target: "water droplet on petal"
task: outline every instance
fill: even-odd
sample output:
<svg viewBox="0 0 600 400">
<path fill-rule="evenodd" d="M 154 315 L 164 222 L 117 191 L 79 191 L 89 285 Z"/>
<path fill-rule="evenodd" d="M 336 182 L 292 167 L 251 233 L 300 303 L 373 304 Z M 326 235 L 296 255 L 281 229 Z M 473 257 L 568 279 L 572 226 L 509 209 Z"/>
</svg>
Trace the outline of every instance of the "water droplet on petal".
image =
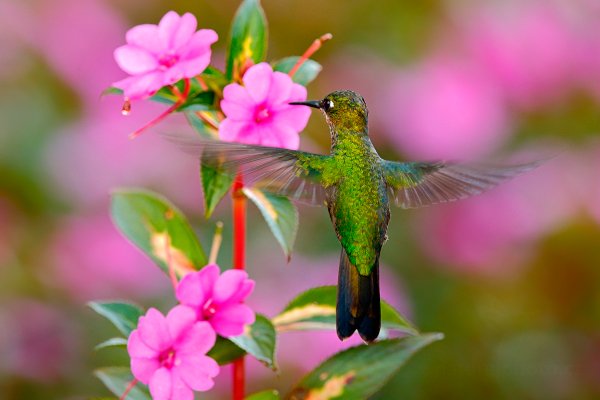
<svg viewBox="0 0 600 400">
<path fill-rule="evenodd" d="M 126 116 L 130 114 L 131 110 L 131 104 L 129 100 L 129 99 L 126 98 L 123 104 L 121 111 L 122 115 Z"/>
</svg>

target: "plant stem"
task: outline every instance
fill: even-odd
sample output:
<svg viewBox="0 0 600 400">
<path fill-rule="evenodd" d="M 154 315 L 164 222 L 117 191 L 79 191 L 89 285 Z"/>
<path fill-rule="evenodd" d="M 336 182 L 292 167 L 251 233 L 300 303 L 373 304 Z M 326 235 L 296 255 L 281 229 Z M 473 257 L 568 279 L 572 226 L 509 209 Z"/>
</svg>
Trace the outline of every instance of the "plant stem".
<svg viewBox="0 0 600 400">
<path fill-rule="evenodd" d="M 289 71 L 288 76 L 293 77 L 300 67 L 321 47 L 324 42 L 329 40 L 333 37 L 329 32 L 316 39 L 313 42 L 309 47 L 298 60 L 291 70 Z"/>
<path fill-rule="evenodd" d="M 216 224 L 215 233 L 213 239 L 209 257 L 208 264 L 216 264 L 220 247 L 222 242 L 222 236 L 223 224 L 220 220 Z"/>
<path fill-rule="evenodd" d="M 131 390 L 137 385 L 138 381 L 137 379 L 133 379 L 128 385 L 123 393 L 119 399 L 120 400 L 125 400 Z"/>
<path fill-rule="evenodd" d="M 245 269 L 245 247 L 246 225 L 246 199 L 242 191 L 243 187 L 243 181 L 240 173 L 235 180 L 232 189 L 233 211 L 233 269 Z M 244 357 L 241 357 L 233 362 L 233 400 L 244 400 L 245 372 Z"/>
</svg>

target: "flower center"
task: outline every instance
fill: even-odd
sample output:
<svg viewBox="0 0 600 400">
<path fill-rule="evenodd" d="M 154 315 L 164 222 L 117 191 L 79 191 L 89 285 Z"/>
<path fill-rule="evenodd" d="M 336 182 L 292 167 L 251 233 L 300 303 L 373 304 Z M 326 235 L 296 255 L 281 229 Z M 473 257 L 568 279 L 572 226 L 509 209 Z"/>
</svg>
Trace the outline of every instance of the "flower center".
<svg viewBox="0 0 600 400">
<path fill-rule="evenodd" d="M 269 119 L 270 115 L 270 111 L 265 105 L 257 106 L 254 117 L 255 122 L 259 123 L 263 122 L 268 119 Z"/>
<path fill-rule="evenodd" d="M 206 319 L 210 319 L 211 318 L 215 315 L 217 311 L 217 307 L 212 303 L 212 300 L 210 300 L 204 305 L 203 310 L 203 315 Z"/>
<path fill-rule="evenodd" d="M 158 359 L 161 366 L 170 369 L 175 365 L 176 361 L 176 353 L 174 349 L 172 348 L 168 348 L 170 349 L 164 351 L 160 354 Z"/>
<path fill-rule="evenodd" d="M 159 63 L 160 69 L 165 70 L 171 67 L 176 64 L 179 60 L 179 56 L 176 54 L 164 54 L 159 57 L 158 61 Z"/>
</svg>

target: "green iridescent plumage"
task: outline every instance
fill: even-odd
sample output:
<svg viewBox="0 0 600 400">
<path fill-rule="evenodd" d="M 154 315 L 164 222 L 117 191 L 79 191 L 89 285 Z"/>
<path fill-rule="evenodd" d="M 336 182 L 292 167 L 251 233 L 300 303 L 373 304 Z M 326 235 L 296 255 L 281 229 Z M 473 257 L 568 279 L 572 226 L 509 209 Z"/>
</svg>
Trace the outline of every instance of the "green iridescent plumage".
<svg viewBox="0 0 600 400">
<path fill-rule="evenodd" d="M 390 216 L 390 202 L 405 209 L 461 199 L 484 191 L 511 177 L 535 167 L 536 163 L 505 167 L 441 162 L 396 162 L 384 160 L 379 157 L 368 136 L 368 110 L 363 98 L 353 91 L 336 91 L 319 101 L 291 103 L 319 108 L 325 115 L 331 134 L 331 153 L 326 155 L 276 148 L 212 141 L 179 141 L 185 149 L 199 155 L 203 163 L 228 171 L 233 175 L 241 172 L 245 183 L 309 204 L 327 206 L 332 223 L 342 247 L 338 285 L 337 329 L 340 339 L 348 338 L 356 329 L 367 343 L 376 339 L 380 329 L 380 313 L 378 273 L 380 251 L 387 238 L 386 232 Z"/>
</svg>

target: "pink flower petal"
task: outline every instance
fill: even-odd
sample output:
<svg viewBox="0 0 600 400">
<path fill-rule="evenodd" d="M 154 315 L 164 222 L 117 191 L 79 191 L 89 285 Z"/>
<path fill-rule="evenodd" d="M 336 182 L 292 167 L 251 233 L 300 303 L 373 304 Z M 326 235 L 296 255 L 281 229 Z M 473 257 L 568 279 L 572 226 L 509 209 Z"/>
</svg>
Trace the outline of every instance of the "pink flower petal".
<svg viewBox="0 0 600 400">
<path fill-rule="evenodd" d="M 139 99 L 153 94 L 160 89 L 163 85 L 162 73 L 155 72 L 142 75 L 134 76 L 130 77 L 114 83 L 113 86 L 123 90 L 124 96 L 132 100 Z"/>
<path fill-rule="evenodd" d="M 244 329 L 244 325 L 251 324 L 255 321 L 255 315 L 252 309 L 248 306 L 244 304 L 229 305 L 225 309 L 220 309 L 218 313 L 210 320 L 210 322 L 216 332 L 220 335 L 225 337 L 236 336 L 242 334 Z"/>
<path fill-rule="evenodd" d="M 158 351 L 151 348 L 142 341 L 139 335 L 139 329 L 135 329 L 137 330 L 132 331 L 128 339 L 127 346 L 127 350 L 130 357 L 135 358 L 152 358 L 158 356 Z"/>
<path fill-rule="evenodd" d="M 196 312 L 191 308 L 183 305 L 179 305 L 174 307 L 168 314 L 166 318 L 170 334 L 173 341 L 177 341 L 182 335 L 186 335 L 188 330 L 190 329 L 196 320 Z"/>
<path fill-rule="evenodd" d="M 178 368 L 174 368 L 171 372 L 172 380 L 172 395 L 171 400 L 194 400 L 194 394 L 192 390 L 182 379 L 178 370 Z"/>
<path fill-rule="evenodd" d="M 196 19 L 191 13 L 186 13 L 180 17 L 175 11 L 170 11 L 164 16 L 159 23 L 159 35 L 166 48 L 176 50 L 190 40 L 196 29 L 197 25 Z"/>
<path fill-rule="evenodd" d="M 207 52 L 210 54 L 210 46 L 218 40 L 218 35 L 214 30 L 208 29 L 201 29 L 193 34 L 193 35 L 187 43 L 178 49 L 178 53 L 185 59 L 192 59 L 197 57 Z"/>
<path fill-rule="evenodd" d="M 296 133 L 301 131 L 305 129 L 308 123 L 311 113 L 310 108 L 301 106 L 289 106 L 289 105 L 284 108 L 280 109 L 273 113 L 273 123 L 278 126 L 282 126 L 287 125 L 293 129 Z"/>
<path fill-rule="evenodd" d="M 211 358 L 203 355 L 193 354 L 194 355 L 189 355 L 181 359 L 181 363 L 176 370 L 184 382 L 192 389 L 198 391 L 205 391 L 209 390 L 214 386 L 214 382 L 212 378 L 216 377 L 219 373 L 220 369 L 218 363 Z"/>
<path fill-rule="evenodd" d="M 232 297 L 243 288 L 243 284 L 248 279 L 248 275 L 245 271 L 239 270 L 234 270 L 230 269 L 222 273 L 216 282 L 213 291 L 213 302 L 220 305 L 230 302 Z"/>
<path fill-rule="evenodd" d="M 221 100 L 221 109 L 225 114 L 227 118 L 237 121 L 248 121 L 254 119 L 254 113 L 252 108 L 246 107 L 231 101 L 225 100 Z"/>
<path fill-rule="evenodd" d="M 136 46 L 128 45 L 124 45 L 117 48 L 114 52 L 114 57 L 120 68 L 124 71 L 132 75 L 136 75 L 155 70 L 158 66 L 158 62 L 154 55 L 150 53 L 146 50 Z"/>
<path fill-rule="evenodd" d="M 208 296 L 205 295 L 202 289 L 201 276 L 196 272 L 186 274 L 184 277 L 179 283 L 176 290 L 176 297 L 179 302 L 188 306 L 196 308 L 204 304 L 208 300 Z"/>
<path fill-rule="evenodd" d="M 292 80 L 288 75 L 281 72 L 275 71 L 272 76 L 271 85 L 269 89 L 269 93 L 267 97 L 267 104 L 275 104 L 284 103 L 287 105 L 294 84 Z"/>
<path fill-rule="evenodd" d="M 173 383 L 171 373 L 168 369 L 164 368 L 159 368 L 154 374 L 150 380 L 149 385 L 150 392 L 152 396 L 153 400 L 172 400 L 172 395 L 171 397 Z"/>
<path fill-rule="evenodd" d="M 254 101 L 250 96 L 245 88 L 238 84 L 233 83 L 226 86 L 223 91 L 223 96 L 226 101 L 238 104 L 245 107 L 251 108 L 255 107 L 256 103 Z"/>
<path fill-rule="evenodd" d="M 198 273 L 200 276 L 201 289 L 205 295 L 205 298 L 212 298 L 213 288 L 219 276 L 220 270 L 218 266 L 214 264 L 210 264 L 201 269 Z"/>
<path fill-rule="evenodd" d="M 155 372 L 160 368 L 160 364 L 157 359 L 139 358 L 131 358 L 131 370 L 134 377 L 144 384 L 148 384 Z"/>
<path fill-rule="evenodd" d="M 294 84 L 292 87 L 288 101 L 290 102 L 295 101 L 305 101 L 307 97 L 307 89 L 303 86 L 299 84 Z"/>
<path fill-rule="evenodd" d="M 169 332 L 166 319 L 159 311 L 154 308 L 150 308 L 145 316 L 141 317 L 138 324 L 138 330 L 140 339 L 149 347 L 155 350 L 160 351 L 166 349 L 170 344 L 172 340 Z"/>
<path fill-rule="evenodd" d="M 263 62 L 250 67 L 243 76 L 243 82 L 249 94 L 256 103 L 259 104 L 265 101 L 271 87 L 272 69 L 268 63 Z"/>
<path fill-rule="evenodd" d="M 291 149 L 299 149 L 299 133 L 286 123 L 272 123 L 262 127 L 261 142 L 262 145 L 267 146 L 279 147 Z"/>
<path fill-rule="evenodd" d="M 216 340 L 216 336 L 215 332 L 209 323 L 204 321 L 199 321 L 194 324 L 182 337 L 180 337 L 176 344 L 176 349 L 178 357 L 184 357 L 189 354 L 206 354 L 214 345 Z"/>
<path fill-rule="evenodd" d="M 249 143 L 244 141 L 244 136 L 246 136 L 246 132 L 253 129 L 253 125 L 249 125 L 249 123 L 245 121 L 235 121 L 229 118 L 227 118 L 221 122 L 219 126 L 219 136 L 220 140 L 232 142 L 240 142 L 250 144 L 252 144 L 256 142 Z"/>
<path fill-rule="evenodd" d="M 207 68 L 210 63 L 211 58 L 211 54 L 210 50 L 205 52 L 201 55 L 195 58 L 189 59 L 184 61 L 180 61 L 177 66 L 182 72 L 184 77 L 190 78 L 200 74 Z"/>
<path fill-rule="evenodd" d="M 163 85 L 171 85 L 177 82 L 185 77 L 184 70 L 180 67 L 180 63 L 177 63 L 170 68 L 166 71 L 164 72 L 163 77 Z"/>
<path fill-rule="evenodd" d="M 126 34 L 126 40 L 128 44 L 144 49 L 153 54 L 158 54 L 166 50 L 163 45 L 158 33 L 158 26 L 150 24 L 143 24 L 131 28 Z"/>
</svg>

